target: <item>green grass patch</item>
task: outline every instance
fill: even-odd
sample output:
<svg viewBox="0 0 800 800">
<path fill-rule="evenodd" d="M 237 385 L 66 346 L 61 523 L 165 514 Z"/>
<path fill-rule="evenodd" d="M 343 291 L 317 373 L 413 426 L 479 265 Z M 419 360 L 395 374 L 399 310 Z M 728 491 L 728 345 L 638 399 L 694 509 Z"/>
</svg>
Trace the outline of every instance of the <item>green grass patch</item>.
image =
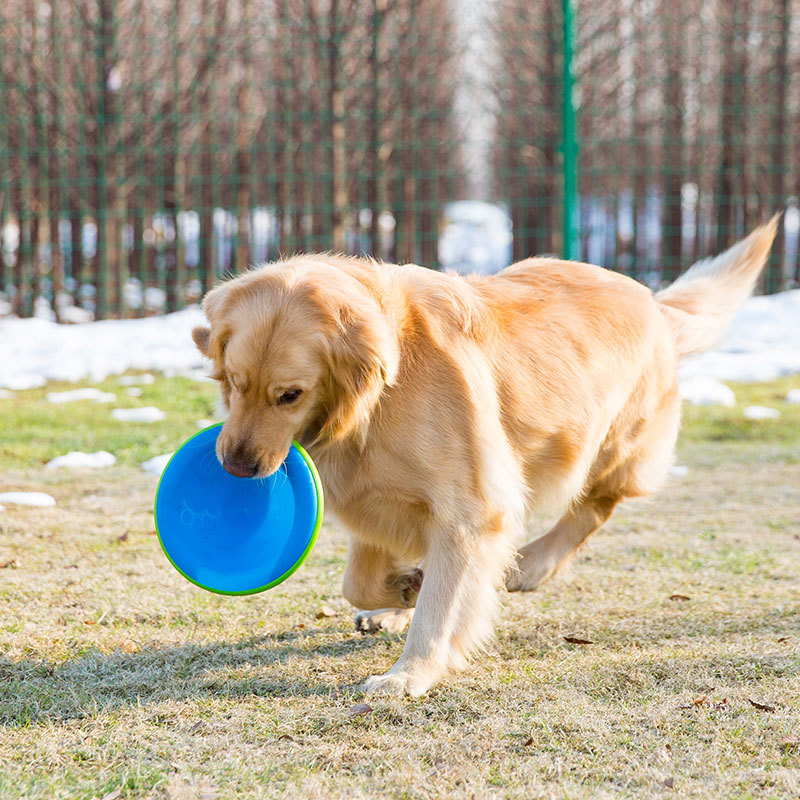
<svg viewBox="0 0 800 800">
<path fill-rule="evenodd" d="M 127 387 L 120 386 L 115 376 L 96 384 L 87 382 L 72 384 L 53 383 L 41 388 L 17 393 L 10 399 L 0 399 L 0 468 L 16 469 L 37 468 L 59 455 L 76 450 L 91 452 L 105 450 L 115 455 L 120 464 L 136 465 L 153 456 L 171 451 L 198 429 L 197 421 L 213 417 L 217 394 L 215 386 L 181 377 L 168 378 L 158 377 L 154 383 L 140 386 L 142 396 L 132 397 L 127 394 Z M 84 387 L 91 386 L 117 395 L 117 401 L 110 403 L 83 401 L 55 404 L 45 400 L 48 393 Z M 120 422 L 111 417 L 112 408 L 134 408 L 155 405 L 167 414 L 166 420 L 152 423 Z"/>
<path fill-rule="evenodd" d="M 736 406 L 729 408 L 719 406 L 699 407 L 684 403 L 681 437 L 682 441 L 737 441 L 790 444 L 800 441 L 800 404 L 789 404 L 784 401 L 789 389 L 800 388 L 800 376 L 788 376 L 775 381 L 761 384 L 728 383 L 736 395 Z M 773 420 L 749 420 L 743 417 L 743 409 L 751 404 L 776 408 L 781 412 L 781 418 Z"/>
</svg>

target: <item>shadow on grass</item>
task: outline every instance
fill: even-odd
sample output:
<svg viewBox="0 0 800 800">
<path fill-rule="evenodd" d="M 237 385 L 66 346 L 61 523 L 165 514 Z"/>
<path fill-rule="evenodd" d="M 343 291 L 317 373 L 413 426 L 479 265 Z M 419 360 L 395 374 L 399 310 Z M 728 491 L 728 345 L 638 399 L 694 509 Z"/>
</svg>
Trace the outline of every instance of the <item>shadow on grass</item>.
<svg viewBox="0 0 800 800">
<path fill-rule="evenodd" d="M 302 662 L 311 658 L 346 656 L 385 646 L 391 641 L 381 637 L 356 637 L 331 643 L 328 631 L 303 631 L 271 636 L 250 637 L 238 642 L 216 642 L 202 645 L 188 644 L 170 647 L 146 646 L 136 653 L 115 652 L 108 654 L 95 651 L 55 666 L 47 662 L 28 659 L 16 662 L 0 655 L 0 726 L 18 727 L 45 721 L 63 721 L 86 717 L 120 708 L 142 706 L 164 701 L 219 697 L 225 698 L 255 696 L 289 697 L 317 695 L 337 695 L 340 691 L 355 692 L 359 683 L 336 686 L 324 678 L 312 678 Z"/>
</svg>

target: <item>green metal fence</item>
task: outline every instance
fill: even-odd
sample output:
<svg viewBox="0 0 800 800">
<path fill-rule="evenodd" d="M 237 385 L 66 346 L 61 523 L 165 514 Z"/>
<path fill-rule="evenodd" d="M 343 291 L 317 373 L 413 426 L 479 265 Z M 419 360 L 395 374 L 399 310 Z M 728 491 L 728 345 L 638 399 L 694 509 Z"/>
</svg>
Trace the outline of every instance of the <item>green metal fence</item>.
<svg viewBox="0 0 800 800">
<path fill-rule="evenodd" d="M 798 275 L 798 195 L 800 174 L 800 0 L 496 0 L 482 6 L 433 0 L 4 0 L 0 15 L 0 306 L 19 315 L 54 314 L 60 321 L 157 313 L 193 302 L 222 275 L 299 250 L 330 249 L 431 266 L 488 269 L 530 254 L 557 253 L 602 264 L 656 285 L 697 259 L 721 249 L 777 209 L 789 208 L 763 289 L 770 291 L 795 285 Z M 465 199 L 498 204 L 458 206 Z"/>
</svg>

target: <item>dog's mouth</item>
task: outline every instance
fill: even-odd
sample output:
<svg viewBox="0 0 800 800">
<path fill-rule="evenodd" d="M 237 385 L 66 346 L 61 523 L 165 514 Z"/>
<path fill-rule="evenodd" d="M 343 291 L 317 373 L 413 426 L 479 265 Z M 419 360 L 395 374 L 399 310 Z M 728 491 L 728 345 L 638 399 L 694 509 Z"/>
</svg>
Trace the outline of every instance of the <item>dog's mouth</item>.
<svg viewBox="0 0 800 800">
<path fill-rule="evenodd" d="M 288 449 L 285 454 L 266 458 L 262 457 L 254 459 L 246 457 L 234 457 L 223 455 L 220 459 L 220 463 L 227 472 L 234 477 L 262 479 L 267 478 L 279 470 L 288 455 Z"/>
</svg>

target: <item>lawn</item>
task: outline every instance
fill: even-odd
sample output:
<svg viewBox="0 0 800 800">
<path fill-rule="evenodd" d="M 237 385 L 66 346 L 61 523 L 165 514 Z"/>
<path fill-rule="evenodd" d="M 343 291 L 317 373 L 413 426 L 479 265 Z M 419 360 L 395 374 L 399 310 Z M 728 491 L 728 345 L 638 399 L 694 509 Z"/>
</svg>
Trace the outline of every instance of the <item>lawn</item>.
<svg viewBox="0 0 800 800">
<path fill-rule="evenodd" d="M 401 636 L 355 634 L 349 606 L 338 594 L 347 550 L 345 533 L 329 519 L 309 560 L 288 582 L 262 595 L 232 599 L 208 594 L 183 580 L 164 559 L 154 533 L 151 509 L 156 480 L 138 469 L 143 460 L 175 448 L 215 406 L 214 387 L 180 378 L 159 378 L 133 399 L 111 378 L 98 387 L 118 394 L 120 406 L 156 405 L 169 413 L 166 421 L 151 424 L 114 422 L 107 404 L 47 404 L 45 393 L 71 387 L 53 385 L 0 400 L 0 490 L 47 491 L 58 500 L 54 508 L 7 507 L 0 515 L 0 799 L 71 798 L 481 798 L 800 798 L 800 409 L 780 400 L 800 379 L 734 388 L 742 403 L 780 406 L 782 419 L 748 423 L 737 409 L 688 409 L 678 458 L 689 474 L 673 477 L 658 498 L 622 507 L 567 574 L 532 594 L 506 595 L 491 652 L 420 699 L 363 699 L 357 685 L 369 674 L 385 671 L 403 649 Z M 119 464 L 104 471 L 45 471 L 48 459 L 74 449 L 112 451 Z M 324 604 L 337 615 L 316 617 Z"/>
</svg>

